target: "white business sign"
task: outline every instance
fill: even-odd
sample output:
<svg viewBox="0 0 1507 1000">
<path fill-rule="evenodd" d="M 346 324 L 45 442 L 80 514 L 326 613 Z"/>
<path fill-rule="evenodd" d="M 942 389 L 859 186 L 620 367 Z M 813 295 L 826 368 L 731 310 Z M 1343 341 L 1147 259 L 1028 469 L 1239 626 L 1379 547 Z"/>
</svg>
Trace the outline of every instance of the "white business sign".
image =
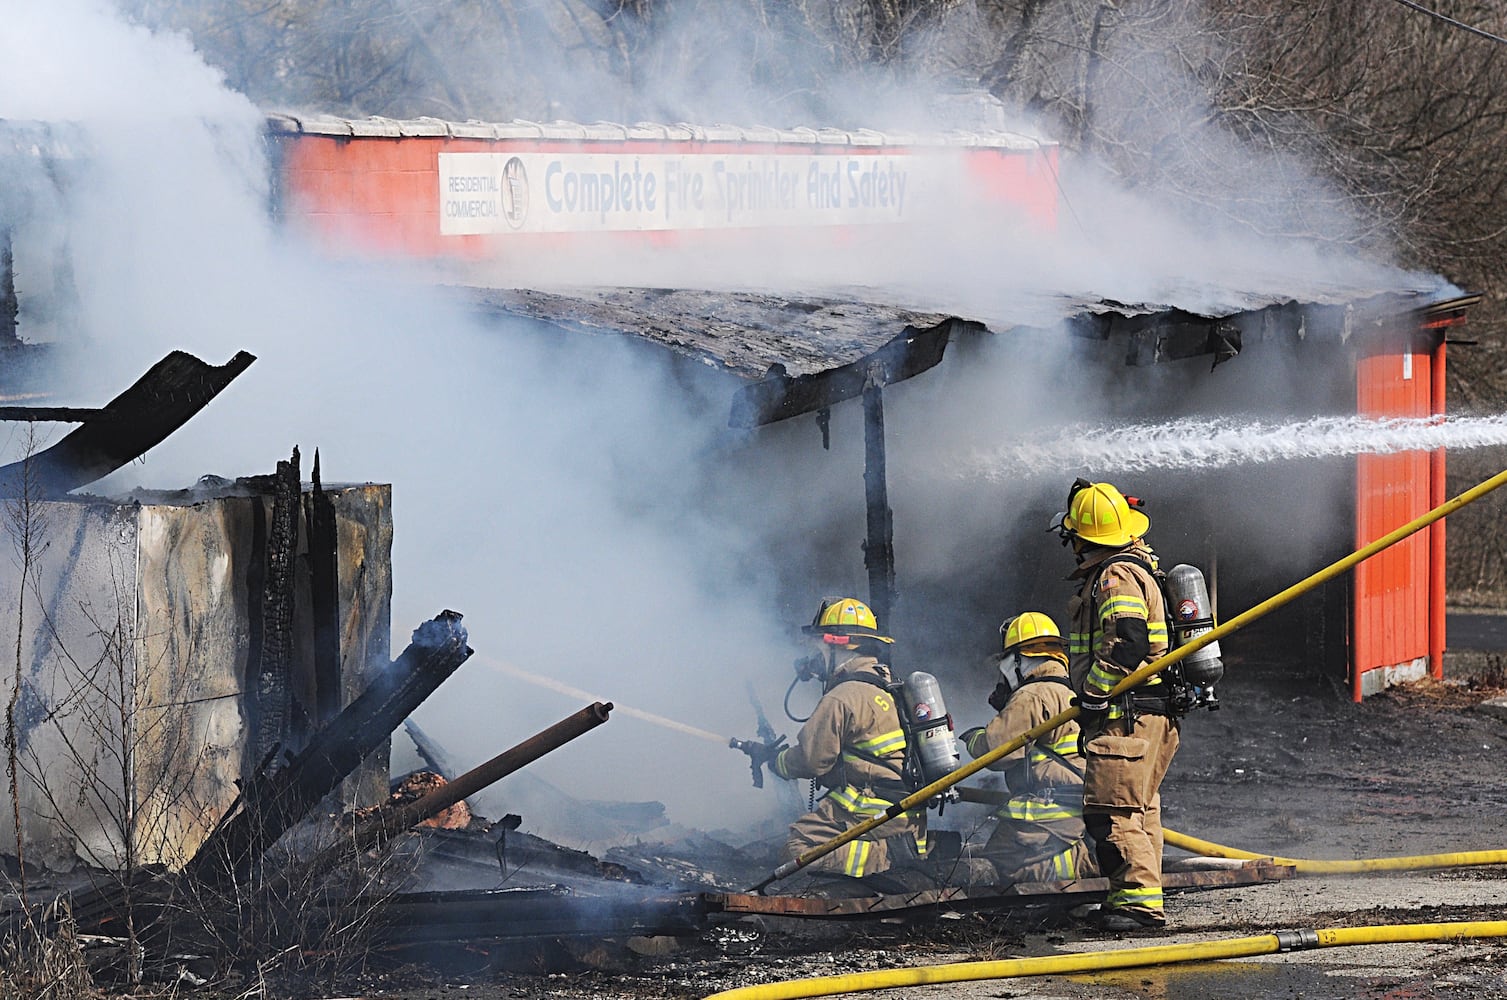
<svg viewBox="0 0 1507 1000">
<path fill-rule="evenodd" d="M 938 175 L 936 161 L 907 155 L 770 155 L 558 153 L 440 153 L 439 158 L 440 231 L 444 235 L 676 230 L 742 227 L 850 225 L 900 222 L 914 217 L 927 185 L 926 174 Z"/>
</svg>

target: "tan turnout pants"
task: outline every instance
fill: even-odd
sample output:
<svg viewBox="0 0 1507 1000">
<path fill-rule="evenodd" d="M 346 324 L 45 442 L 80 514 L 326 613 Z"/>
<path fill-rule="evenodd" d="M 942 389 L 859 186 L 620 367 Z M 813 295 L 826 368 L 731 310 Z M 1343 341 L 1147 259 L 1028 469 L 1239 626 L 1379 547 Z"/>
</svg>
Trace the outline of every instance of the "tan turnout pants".
<svg viewBox="0 0 1507 1000">
<path fill-rule="evenodd" d="M 1104 904 L 1105 910 L 1136 910 L 1160 920 L 1163 915 L 1162 868 L 1163 835 L 1160 821 L 1160 786 L 1179 745 L 1178 722 L 1161 715 L 1139 714 L 1132 727 L 1126 719 L 1112 719 L 1084 732 L 1086 754 L 1084 812 L 1085 827 L 1095 842 L 1100 871 L 1109 879 L 1110 889 Z"/>
<path fill-rule="evenodd" d="M 925 812 L 911 812 L 893 819 L 810 864 L 806 870 L 831 872 L 856 877 L 877 874 L 893 867 L 898 862 L 925 855 Z M 813 811 L 792 822 L 785 848 L 785 860 L 792 860 L 809 850 L 830 841 L 869 818 L 849 811 L 833 802 L 830 796 L 818 802 Z"/>
</svg>

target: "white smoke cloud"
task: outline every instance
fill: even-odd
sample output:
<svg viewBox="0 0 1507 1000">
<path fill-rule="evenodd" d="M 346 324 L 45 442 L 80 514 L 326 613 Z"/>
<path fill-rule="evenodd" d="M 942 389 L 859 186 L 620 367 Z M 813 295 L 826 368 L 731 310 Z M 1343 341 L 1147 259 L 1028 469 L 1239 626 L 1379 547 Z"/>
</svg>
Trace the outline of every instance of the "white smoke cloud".
<svg viewBox="0 0 1507 1000">
<path fill-rule="evenodd" d="M 77 406 L 103 401 L 172 348 L 221 362 L 245 348 L 260 360 L 202 414 L 104 487 L 182 486 L 205 472 L 234 476 L 267 470 L 297 442 L 309 462 L 320 447 L 325 481 L 375 480 L 394 484 L 394 645 L 444 605 L 465 612 L 474 647 L 511 664 L 719 734 L 752 735 L 742 679 L 753 676 L 777 729 L 794 734 L 777 709 L 794 649 L 788 632 L 821 593 L 864 594 L 861 417 L 853 405 L 832 412 L 833 451 L 824 453 L 811 418 L 762 429 L 748 442 L 724 436 L 729 385 L 681 380 L 653 347 L 478 320 L 459 300 L 402 263 L 331 262 L 269 222 L 259 110 L 222 84 L 180 35 L 149 33 L 84 0 L 21 0 L 11 3 L 0 51 L 0 118 L 77 123 L 87 141 L 57 183 L 38 178 L 31 203 L 58 210 L 54 255 L 69 265 L 78 299 L 72 322 L 48 331 L 72 352 Z M 591 257 L 562 252 L 532 271 L 491 272 L 493 280 L 825 291 L 882 298 L 1037 331 L 953 348 L 945 366 L 887 392 L 902 623 L 911 633 L 914 665 L 961 677 L 972 663 L 926 661 L 926 652 L 989 647 L 999 618 L 1026 599 L 1058 611 L 1059 594 L 1035 581 L 1060 555 L 1041 529 L 1067 484 L 1041 480 L 1042 471 L 1162 471 L 1170 465 L 1115 463 L 1107 451 L 1057 446 L 1063 427 L 1139 410 L 1153 393 L 1168 413 L 1188 394 L 1210 409 L 1242 398 L 1249 414 L 1307 417 L 1301 392 L 1282 395 L 1293 360 L 1253 350 L 1208 376 L 1204 361 L 1131 376 L 1117 356 L 1055 332 L 1064 294 L 1178 305 L 1193 311 L 1238 308 L 1290 289 L 1415 287 L 1417 276 L 1272 237 L 1254 237 L 1067 162 L 1056 234 L 1041 233 L 1011 216 L 941 205 L 934 224 L 896 234 L 874 229 L 840 252 L 757 239 L 715 251 Z M 725 826 L 766 816 L 774 797 L 749 791 L 743 757 L 621 716 L 537 765 L 540 773 L 583 798 L 661 798 L 678 820 Z M 418 713 L 426 728 L 474 764 L 580 706 L 469 664 Z M 863 125 L 863 93 L 826 94 L 833 118 Z M 709 117 L 738 110 L 722 85 L 697 89 Z M 673 74 L 653 80 L 667 111 L 676 105 Z M 982 715 L 981 700 L 954 714 Z"/>
<path fill-rule="evenodd" d="M 90 489 L 97 492 L 186 485 L 207 472 L 231 477 L 266 471 L 298 443 L 308 468 L 318 447 L 325 481 L 386 481 L 394 485 L 394 649 L 401 649 L 411 628 L 446 606 L 465 612 L 473 646 L 523 666 L 730 735 L 752 735 L 752 714 L 741 694 L 743 676 L 791 657 L 783 632 L 770 632 L 760 566 L 743 560 L 753 546 L 698 513 L 687 497 L 724 421 L 704 419 L 706 401 L 685 393 L 654 350 L 620 340 L 574 339 L 528 326 L 480 322 L 459 300 L 399 265 L 330 262 L 272 226 L 265 206 L 269 180 L 258 110 L 224 87 L 181 38 L 129 27 L 100 5 L 69 0 L 15 4 L 0 60 L 0 118 L 68 123 L 82 139 L 56 188 L 33 191 L 63 207 L 66 217 L 31 222 L 66 234 L 54 266 L 68 266 L 78 295 L 73 322 L 53 331 L 74 383 L 60 392 L 73 405 L 101 404 L 173 348 L 219 363 L 245 348 L 259 360 L 205 411 L 138 463 Z M 729 824 L 764 814 L 767 797 L 709 801 L 701 786 L 747 784 L 746 760 L 730 750 L 710 753 L 621 717 L 548 761 L 582 797 L 662 799 L 677 819 Z M 581 706 L 465 667 L 420 713 L 437 736 L 457 743 L 463 763 L 477 763 Z M 738 697 L 706 698 L 706 689 L 725 683 Z"/>
</svg>

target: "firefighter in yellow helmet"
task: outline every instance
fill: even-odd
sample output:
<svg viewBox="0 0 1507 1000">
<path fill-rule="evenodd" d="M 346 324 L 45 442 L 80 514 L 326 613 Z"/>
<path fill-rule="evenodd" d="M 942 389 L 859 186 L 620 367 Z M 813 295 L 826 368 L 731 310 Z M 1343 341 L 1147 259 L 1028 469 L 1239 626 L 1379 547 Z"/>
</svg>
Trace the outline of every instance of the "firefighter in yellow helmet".
<svg viewBox="0 0 1507 1000">
<path fill-rule="evenodd" d="M 852 597 L 823 599 L 812 624 L 801 629 L 818 646 L 818 653 L 807 661 L 825 691 L 791 747 L 763 744 L 770 770 L 783 780 L 812 779 L 827 790 L 812 811 L 793 821 L 783 855 L 789 861 L 888 809 L 908 793 L 903 772 L 907 745 L 898 706 L 888 688 L 892 678 L 885 660 L 893 639 L 880 633 L 872 610 Z M 896 866 L 913 867 L 926 853 L 925 809 L 904 814 L 809 865 L 808 870 L 861 878 L 885 872 Z M 758 766 L 761 758 L 744 747 Z"/>
<path fill-rule="evenodd" d="M 998 824 L 985 845 L 974 855 L 992 862 L 1000 882 L 1064 881 L 1098 875 L 1092 851 L 1086 842 L 1083 820 L 1083 760 L 1079 752 L 1079 725 L 1071 720 L 998 760 L 990 768 L 1005 772 L 1010 799 L 997 813 Z M 1068 678 L 1067 644 L 1052 619 L 1041 612 L 1027 612 L 1004 622 L 1000 628 L 1002 652 L 991 659 L 998 664 L 1000 679 L 988 702 L 999 713 L 987 726 L 967 730 L 960 736 L 971 756 L 977 758 L 1068 709 L 1074 693 Z"/>
<path fill-rule="evenodd" d="M 1079 701 L 1085 760 L 1083 814 L 1088 836 L 1094 841 L 1099 865 L 1111 888 L 1099 913 L 1100 926 L 1113 931 L 1164 926 L 1160 786 L 1179 745 L 1179 726 L 1167 694 L 1170 687 L 1158 675 L 1111 701 L 1110 691 L 1126 676 L 1168 650 L 1167 616 L 1154 553 L 1144 539 L 1150 523 L 1136 499 L 1126 497 L 1111 484 L 1077 480 L 1070 491 L 1067 510 L 1052 525 L 1073 549 L 1078 565 L 1071 577 L 1080 589 L 1069 605 L 1069 674 Z"/>
</svg>

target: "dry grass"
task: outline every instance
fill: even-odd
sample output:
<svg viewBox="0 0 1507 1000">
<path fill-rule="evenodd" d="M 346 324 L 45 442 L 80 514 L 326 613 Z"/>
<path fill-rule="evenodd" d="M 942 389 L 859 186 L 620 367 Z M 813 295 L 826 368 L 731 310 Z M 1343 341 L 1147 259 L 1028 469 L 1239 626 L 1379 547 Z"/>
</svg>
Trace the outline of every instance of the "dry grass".
<svg viewBox="0 0 1507 1000">
<path fill-rule="evenodd" d="M 1466 709 L 1472 708 L 1486 698 L 1492 697 L 1507 689 L 1507 659 L 1498 654 L 1487 654 L 1488 664 L 1484 671 L 1478 670 L 1464 683 L 1429 678 L 1388 688 L 1384 696 L 1404 708 L 1428 708 L 1437 710 Z"/>
<path fill-rule="evenodd" d="M 8 1000 L 80 1000 L 100 996 L 92 980 L 67 900 L 59 899 L 50 904 L 39 925 L 27 923 L 13 937 L 0 941 L 0 996 Z"/>
</svg>

